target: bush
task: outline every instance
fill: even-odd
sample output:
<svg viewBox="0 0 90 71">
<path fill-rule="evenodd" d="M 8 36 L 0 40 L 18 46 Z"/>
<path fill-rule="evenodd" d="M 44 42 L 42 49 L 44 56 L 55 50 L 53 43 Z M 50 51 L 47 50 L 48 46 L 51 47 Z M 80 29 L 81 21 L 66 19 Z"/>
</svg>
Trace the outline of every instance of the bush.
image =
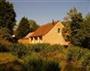
<svg viewBox="0 0 90 71">
<path fill-rule="evenodd" d="M 76 46 L 72 46 L 67 49 L 66 57 L 67 55 L 66 59 L 69 61 L 76 61 L 80 60 L 80 59 L 83 55 L 84 54 L 81 48 Z"/>
<path fill-rule="evenodd" d="M 28 45 L 31 51 L 36 52 L 40 52 L 46 50 L 48 48 L 49 48 L 50 45 L 48 44 L 30 44 L 32 45 Z"/>
<path fill-rule="evenodd" d="M 68 70 L 75 71 L 90 71 L 90 50 L 83 48 L 81 48 L 76 46 L 72 46 L 68 48 L 66 54 L 66 61 L 67 63 L 65 67 L 65 71 L 70 71 Z"/>
<path fill-rule="evenodd" d="M 43 52 L 51 52 L 58 51 L 63 52 L 64 47 L 59 45 L 55 45 L 43 44 L 30 44 L 32 45 L 28 45 L 30 51 L 33 52 L 38 52 L 36 53 Z"/>
<path fill-rule="evenodd" d="M 31 59 L 26 65 L 25 63 L 25 68 L 26 66 L 27 71 L 60 71 L 60 68 L 58 63 L 53 61 L 47 61 L 40 59 Z"/>
<path fill-rule="evenodd" d="M 27 70 L 28 71 L 41 71 L 41 68 L 42 64 L 41 60 L 40 60 L 32 59 L 34 60 L 30 60 L 26 65 L 25 63 L 25 66 Z"/>
<path fill-rule="evenodd" d="M 43 71 L 60 71 L 60 68 L 59 63 L 58 63 L 54 61 L 45 61 L 44 63 L 44 67 Z"/>
<path fill-rule="evenodd" d="M 0 45 L 0 52 L 8 52 L 9 51 L 6 47 L 1 44 Z"/>
<path fill-rule="evenodd" d="M 0 71 L 26 71 L 26 70 L 23 64 L 20 63 L 16 61 L 15 62 L 11 62 L 3 64 L 0 64 Z"/>
<path fill-rule="evenodd" d="M 25 56 L 25 55 L 29 53 L 29 48 L 27 46 L 20 44 L 13 44 L 10 49 L 10 51 L 14 54 L 19 58 L 21 58 Z"/>
<path fill-rule="evenodd" d="M 0 37 L 0 52 L 8 52 L 9 50 L 9 48 L 12 43 L 4 39 L 1 39 Z"/>
<path fill-rule="evenodd" d="M 83 69 L 87 70 L 85 71 L 90 71 L 90 51 L 87 50 L 87 51 L 83 56 L 80 61 L 80 63 Z"/>
<path fill-rule="evenodd" d="M 61 63 L 63 71 L 84 71 L 82 70 L 87 71 L 89 71 L 90 69 L 90 50 L 85 48 L 83 48 L 76 46 L 72 46 L 72 45 L 67 48 L 66 48 L 63 46 L 57 45 L 41 44 L 33 44 L 27 45 L 17 44 L 13 44 L 10 49 L 12 53 L 14 53 L 19 58 L 23 61 L 26 71 L 58 71 L 60 70 L 59 63 Z M 55 62 L 56 61 L 58 62 Z"/>
</svg>

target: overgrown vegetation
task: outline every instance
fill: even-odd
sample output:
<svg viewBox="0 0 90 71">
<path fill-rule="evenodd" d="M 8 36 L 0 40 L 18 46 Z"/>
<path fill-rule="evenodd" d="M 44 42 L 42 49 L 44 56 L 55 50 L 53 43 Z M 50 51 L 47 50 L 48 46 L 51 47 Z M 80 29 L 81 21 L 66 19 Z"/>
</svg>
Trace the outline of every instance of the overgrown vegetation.
<svg viewBox="0 0 90 71">
<path fill-rule="evenodd" d="M 63 21 L 63 22 L 65 26 L 66 27 L 64 32 L 68 34 L 64 36 L 68 38 L 66 39 L 69 40 L 73 45 L 80 46 L 86 48 L 90 48 L 90 14 L 85 15 L 87 16 L 82 16 L 84 15 L 75 8 L 73 8 L 69 10 L 67 14 L 68 17 Z"/>
<path fill-rule="evenodd" d="M 3 28 L 7 28 L 10 32 L 10 34 L 13 34 L 13 28 L 15 24 L 16 20 L 15 21 L 16 14 L 14 10 L 13 4 L 12 4 L 9 2 L 5 0 L 0 0 L 0 29 Z"/>
<path fill-rule="evenodd" d="M 81 12 L 80 12 L 75 8 L 71 9 L 68 13 L 68 19 L 63 22 L 66 28 L 64 29 L 64 33 L 68 34 L 66 35 L 65 35 L 67 40 L 68 40 L 72 43 L 67 48 L 64 46 L 58 45 L 40 44 L 34 44 L 26 45 L 20 44 L 14 41 L 21 38 L 28 34 L 28 33 L 33 31 L 37 29 L 38 26 L 36 22 L 32 20 L 28 20 L 28 19 L 24 17 L 22 18 L 18 27 L 16 30 L 16 31 L 17 32 L 13 31 L 16 19 L 15 21 L 15 19 L 16 15 L 14 11 L 13 4 L 12 4 L 5 0 L 0 0 L 0 71 L 90 71 L 90 14 L 89 14 L 85 17 L 84 18 Z M 13 32 L 15 32 L 15 34 L 14 39 L 12 36 Z"/>
<path fill-rule="evenodd" d="M 27 45 L 26 46 L 21 44 L 15 44 L 10 47 L 10 51 L 9 51 L 12 55 L 17 57 L 16 60 L 19 64 L 19 65 L 16 63 L 18 66 L 16 66 L 21 68 L 21 70 L 19 70 L 20 71 L 22 70 L 27 71 L 51 71 L 49 70 L 54 71 L 70 71 L 68 70 L 73 71 L 89 71 L 90 69 L 90 50 L 88 50 L 88 49 L 76 46 L 74 46 L 72 45 L 67 48 L 63 47 L 65 46 L 55 45 L 43 44 Z M 12 69 L 13 68 L 15 67 L 11 65 Z M 5 65 L 7 65 L 6 63 Z M 17 71 L 19 71 L 17 70 L 15 70 Z"/>
<path fill-rule="evenodd" d="M 28 20 L 28 18 L 24 17 L 23 17 L 20 22 L 16 30 L 15 31 L 15 35 L 17 40 L 23 38 L 24 37 L 29 33 L 36 30 L 39 26 L 34 20 Z M 23 33 L 23 31 L 24 31 L 24 32 Z"/>
</svg>

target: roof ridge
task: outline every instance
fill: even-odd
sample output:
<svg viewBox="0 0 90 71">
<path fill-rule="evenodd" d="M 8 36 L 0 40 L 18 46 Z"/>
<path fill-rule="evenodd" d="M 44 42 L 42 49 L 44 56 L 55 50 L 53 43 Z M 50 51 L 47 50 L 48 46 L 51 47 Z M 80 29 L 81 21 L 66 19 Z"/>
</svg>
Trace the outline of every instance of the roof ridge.
<svg viewBox="0 0 90 71">
<path fill-rule="evenodd" d="M 30 37 L 37 36 L 41 36 L 47 34 L 59 21 L 53 21 L 51 22 L 50 22 L 41 26 L 30 35 Z"/>
</svg>

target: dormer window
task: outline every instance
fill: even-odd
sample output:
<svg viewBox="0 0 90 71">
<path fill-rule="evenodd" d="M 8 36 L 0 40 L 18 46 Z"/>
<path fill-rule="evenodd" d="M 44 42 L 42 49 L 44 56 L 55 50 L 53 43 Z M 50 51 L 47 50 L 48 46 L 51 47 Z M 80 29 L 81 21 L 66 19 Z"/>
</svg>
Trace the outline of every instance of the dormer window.
<svg viewBox="0 0 90 71">
<path fill-rule="evenodd" d="M 39 36 L 40 40 L 42 40 L 42 36 Z"/>
<path fill-rule="evenodd" d="M 31 42 L 33 39 L 33 37 L 31 37 Z"/>
<path fill-rule="evenodd" d="M 60 28 L 58 28 L 58 33 L 60 33 Z"/>
<path fill-rule="evenodd" d="M 34 36 L 35 40 L 39 39 L 36 37 L 35 37 Z"/>
</svg>

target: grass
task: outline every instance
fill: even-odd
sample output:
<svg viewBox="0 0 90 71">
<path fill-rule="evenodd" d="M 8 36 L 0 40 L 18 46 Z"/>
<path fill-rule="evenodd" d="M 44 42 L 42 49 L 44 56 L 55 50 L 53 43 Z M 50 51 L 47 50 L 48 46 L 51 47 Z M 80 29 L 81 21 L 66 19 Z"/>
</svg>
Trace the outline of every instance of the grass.
<svg viewBox="0 0 90 71">
<path fill-rule="evenodd" d="M 0 53 L 0 58 L 1 62 L 0 63 L 2 62 L 6 62 L 5 63 L 14 61 L 16 58 L 21 64 L 25 65 L 29 63 L 30 63 L 30 61 L 36 60 L 37 63 L 37 60 L 41 59 L 41 60 L 45 61 L 49 60 L 47 61 L 53 61 L 58 63 L 61 69 L 61 71 L 69 71 L 71 67 L 71 71 L 82 71 L 82 69 L 89 69 L 86 71 L 89 71 L 90 63 L 90 50 L 85 48 L 74 46 L 70 46 L 67 48 L 63 47 L 65 46 L 55 45 L 43 44 L 27 45 L 18 44 L 14 44 L 11 48 L 10 52 L 11 51 L 12 52 L 6 53 Z M 30 64 L 29 65 L 30 67 Z"/>
<path fill-rule="evenodd" d="M 0 64 L 2 64 L 15 61 L 17 58 L 17 57 L 13 55 L 9 52 L 10 53 L 7 53 L 3 52 L 5 53 L 0 53 Z"/>
</svg>

